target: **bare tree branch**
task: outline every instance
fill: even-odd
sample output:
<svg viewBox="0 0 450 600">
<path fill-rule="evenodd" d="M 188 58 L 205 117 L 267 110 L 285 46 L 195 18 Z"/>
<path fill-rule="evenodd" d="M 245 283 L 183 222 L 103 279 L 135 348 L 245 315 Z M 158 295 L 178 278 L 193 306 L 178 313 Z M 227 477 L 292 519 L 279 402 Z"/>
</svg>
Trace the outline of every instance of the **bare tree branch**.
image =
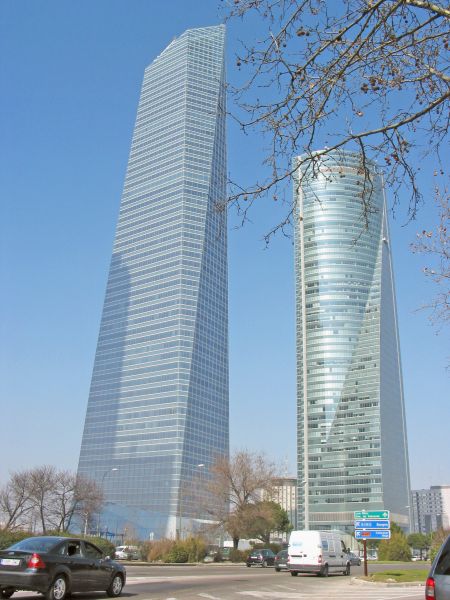
<svg viewBox="0 0 450 600">
<path fill-rule="evenodd" d="M 350 146 L 363 138 L 370 158 L 390 159 L 385 165 L 388 184 L 395 186 L 404 175 L 415 178 L 415 168 L 399 169 L 399 165 L 393 165 L 399 148 L 392 148 L 392 139 L 386 139 L 392 130 L 403 131 L 401 138 L 408 146 L 408 153 L 417 143 L 413 135 L 425 116 L 432 114 L 438 118 L 426 131 L 430 139 L 438 130 L 440 136 L 448 131 L 446 112 L 439 106 L 448 104 L 449 86 L 448 66 L 444 57 L 448 44 L 448 10 L 434 3 L 384 0 L 345 0 L 341 10 L 329 16 L 326 3 L 319 0 L 298 1 L 238 0 L 231 15 L 243 17 L 255 11 L 267 21 L 269 32 L 266 40 L 246 49 L 244 56 L 238 58 L 238 64 L 250 72 L 249 82 L 234 92 L 237 103 L 250 119 L 235 116 L 243 129 L 255 128 L 272 137 L 270 154 L 265 161 L 271 165 L 272 175 L 247 189 L 236 189 L 230 199 L 231 203 L 244 197 L 258 196 L 290 178 L 289 164 L 294 154 L 310 154 L 330 138 L 333 142 L 326 144 L 331 151 L 339 147 Z M 393 94 L 407 98 L 410 103 L 407 109 L 390 108 L 390 99 Z M 252 98 L 261 88 L 267 88 L 266 101 Z M 412 217 L 421 195 L 413 195 L 411 205 Z M 372 119 L 361 119 L 369 105 Z M 337 126 L 331 122 L 340 115 L 346 115 Z M 427 18 L 421 20 L 416 7 L 426 14 Z M 425 153 L 434 145 L 424 141 Z M 272 24 L 278 24 L 278 33 L 272 33 Z M 329 124 L 332 134 L 325 130 Z M 370 127 L 370 120 L 378 126 Z M 345 130 L 341 124 L 348 122 Z"/>
<path fill-rule="evenodd" d="M 439 15 L 443 16 L 450 19 L 450 9 L 447 9 L 435 3 L 429 2 L 422 0 L 406 0 L 406 4 L 407 4 L 428 10 L 429 11 L 434 12 Z"/>
<path fill-rule="evenodd" d="M 412 246 L 413 252 L 426 255 L 428 259 L 428 265 L 423 268 L 425 275 L 438 286 L 441 291 L 435 296 L 432 302 L 422 307 L 431 311 L 431 320 L 440 327 L 450 320 L 450 197 L 447 189 L 442 193 L 437 187 L 436 196 L 438 202 L 439 222 L 435 230 L 425 230 L 417 234 L 417 240 Z"/>
<path fill-rule="evenodd" d="M 13 473 L 5 486 L 0 491 L 0 515 L 2 515 L 3 527 L 5 529 L 12 530 L 22 528 L 26 525 L 26 519 L 31 511 L 29 481 L 29 472 L 22 472 L 20 473 Z"/>
<path fill-rule="evenodd" d="M 58 471 L 52 466 L 43 466 L 21 472 L 13 473 L 7 483 L 0 491 L 0 521 L 5 529 L 10 530 L 28 528 L 33 530 L 33 523 L 36 518 L 40 529 L 44 534 L 50 530 L 61 531 L 67 531 L 75 516 L 85 517 L 93 514 L 101 509 L 103 502 L 103 493 L 96 483 L 68 471 Z"/>
<path fill-rule="evenodd" d="M 246 134 L 255 133 L 267 141 L 263 162 L 263 176 L 248 184 L 232 181 L 228 204 L 235 207 L 244 224 L 259 199 L 271 194 L 284 212 L 264 236 L 267 243 L 276 232 L 289 233 L 294 208 L 291 199 L 290 184 L 293 177 L 298 185 L 317 168 L 317 159 L 340 150 L 356 151 L 361 154 L 366 183 L 371 180 L 365 164 L 368 159 L 377 165 L 392 196 L 394 209 L 403 203 L 407 219 L 414 219 L 424 198 L 431 196 L 431 191 L 422 187 L 428 178 L 418 176 L 428 164 L 446 172 L 447 164 L 441 160 L 440 150 L 448 147 L 450 83 L 448 52 L 450 35 L 450 9 L 445 2 L 420 0 L 345 0 L 333 3 L 322 0 L 235 0 L 227 14 L 228 19 L 258 20 L 259 39 L 247 41 L 236 58 L 236 64 L 245 82 L 229 90 L 234 101 L 233 119 Z M 372 210 L 371 186 L 365 185 L 360 195 L 364 224 Z"/>
</svg>

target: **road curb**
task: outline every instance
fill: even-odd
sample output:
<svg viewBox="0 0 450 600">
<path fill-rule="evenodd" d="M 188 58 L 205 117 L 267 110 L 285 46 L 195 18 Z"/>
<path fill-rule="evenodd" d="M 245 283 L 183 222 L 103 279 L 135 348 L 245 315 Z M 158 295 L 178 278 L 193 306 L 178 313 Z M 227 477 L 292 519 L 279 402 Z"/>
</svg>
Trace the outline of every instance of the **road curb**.
<svg viewBox="0 0 450 600">
<path fill-rule="evenodd" d="M 425 583 L 419 582 L 382 582 L 370 581 L 362 579 L 358 577 L 352 577 L 350 583 L 356 585 L 365 585 L 379 587 L 393 587 L 416 588 L 425 587 Z"/>
</svg>

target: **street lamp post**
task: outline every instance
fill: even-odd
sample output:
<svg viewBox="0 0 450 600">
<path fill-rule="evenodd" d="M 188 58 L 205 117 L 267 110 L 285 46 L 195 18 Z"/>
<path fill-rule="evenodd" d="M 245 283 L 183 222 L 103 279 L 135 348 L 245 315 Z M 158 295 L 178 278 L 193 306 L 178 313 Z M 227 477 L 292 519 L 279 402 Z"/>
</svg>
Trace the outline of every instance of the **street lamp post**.
<svg viewBox="0 0 450 600">
<path fill-rule="evenodd" d="M 306 496 L 309 492 L 308 480 L 306 479 L 305 479 L 298 484 L 298 489 L 299 489 L 304 486 L 304 494 L 305 498 L 304 509 L 304 528 L 305 530 L 309 530 L 309 505 L 308 500 Z"/>
<path fill-rule="evenodd" d="M 110 469 L 105 471 L 102 477 L 101 484 L 102 495 L 103 493 L 104 495 L 104 484 L 106 476 L 114 472 L 116 472 L 120 469 L 114 467 Z M 98 514 L 97 531 L 97 536 L 99 535 L 100 525 L 100 513 Z"/>
<path fill-rule="evenodd" d="M 300 271 L 301 279 L 300 283 L 301 319 L 302 378 L 303 414 L 303 474 L 304 480 L 298 487 L 304 485 L 303 494 L 304 492 L 304 529 L 309 531 L 309 460 L 308 415 L 308 374 L 307 351 L 307 329 L 306 306 L 305 252 L 304 231 L 304 200 L 302 187 L 297 181 L 299 201 L 298 209 L 299 229 L 300 255 Z"/>
<path fill-rule="evenodd" d="M 179 498 L 179 513 L 178 517 L 179 524 L 177 533 L 176 538 L 180 540 L 182 539 L 182 523 L 183 501 L 183 483 L 180 475 Z M 196 468 L 194 469 L 206 467 L 204 463 L 199 463 L 201 464 L 197 464 L 194 468 Z"/>
<path fill-rule="evenodd" d="M 105 471 L 106 472 L 103 474 L 101 486 L 103 491 L 103 486 L 106 476 L 111 473 L 114 472 L 118 471 L 118 468 L 114 467 L 109 470 Z"/>
<path fill-rule="evenodd" d="M 413 532 L 413 521 L 412 506 L 410 505 L 405 505 L 405 508 L 408 509 L 409 530 L 409 534 Z"/>
</svg>

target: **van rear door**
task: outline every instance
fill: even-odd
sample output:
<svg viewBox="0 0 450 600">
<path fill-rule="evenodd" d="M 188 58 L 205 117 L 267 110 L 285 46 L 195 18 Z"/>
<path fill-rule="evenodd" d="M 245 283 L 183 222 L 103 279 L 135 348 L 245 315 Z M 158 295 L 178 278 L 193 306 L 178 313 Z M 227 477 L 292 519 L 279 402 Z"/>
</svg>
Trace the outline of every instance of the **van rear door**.
<svg viewBox="0 0 450 600">
<path fill-rule="evenodd" d="M 307 565 L 310 566 L 315 566 L 319 564 L 319 556 L 321 556 L 321 548 L 319 544 L 319 537 L 317 532 L 301 532 L 299 536 L 291 534 L 288 551 L 289 555 L 289 564 L 291 569 L 295 568 L 296 565 L 301 566 Z"/>
</svg>

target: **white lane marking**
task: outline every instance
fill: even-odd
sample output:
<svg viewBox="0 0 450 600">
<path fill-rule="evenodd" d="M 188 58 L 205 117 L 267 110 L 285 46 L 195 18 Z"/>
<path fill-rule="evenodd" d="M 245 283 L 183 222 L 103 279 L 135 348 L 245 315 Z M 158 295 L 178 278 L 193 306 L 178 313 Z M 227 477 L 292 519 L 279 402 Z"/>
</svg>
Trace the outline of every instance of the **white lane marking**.
<svg viewBox="0 0 450 600">
<path fill-rule="evenodd" d="M 211 595 L 206 593 L 200 593 L 199 596 L 202 597 L 206 598 L 210 600 L 222 600 L 221 598 L 214 596 Z"/>
<path fill-rule="evenodd" d="M 404 587 L 402 592 L 402 590 L 394 590 L 398 593 L 394 596 L 383 596 L 383 600 L 395 600 L 400 597 L 403 598 L 422 598 L 424 593 L 424 589 L 422 588 L 418 588 L 418 590 L 414 593 L 407 591 Z M 392 590 L 391 590 L 384 592 L 387 594 L 392 594 Z M 375 598 L 378 596 L 374 596 Z"/>
<path fill-rule="evenodd" d="M 238 594 L 251 596 L 257 598 L 263 598 L 286 599 L 291 598 L 297 600 L 303 596 L 303 594 L 299 594 L 298 590 L 297 592 L 263 591 L 240 591 L 242 592 L 237 592 Z"/>
<path fill-rule="evenodd" d="M 411 590 L 400 589 L 396 590 L 381 590 L 383 589 L 373 590 L 363 589 L 359 588 L 358 590 L 347 590 L 346 599 L 363 600 L 406 600 L 409 598 L 417 600 L 421 600 L 422 596 L 423 590 L 419 589 Z M 330 600 L 330 592 L 337 592 L 337 590 L 329 590 L 328 592 L 324 590 L 313 590 L 301 592 L 300 590 L 293 592 L 273 591 L 253 591 L 250 590 L 246 591 L 235 592 L 238 594 L 261 599 L 285 600 L 292 599 L 299 600 L 309 598 L 314 595 L 315 600 Z"/>
<path fill-rule="evenodd" d="M 290 586 L 280 585 L 275 586 L 283 590 L 293 591 L 297 591 L 297 588 L 295 588 Z"/>
<path fill-rule="evenodd" d="M 174 582 L 191 580 L 192 581 L 204 579 L 209 576 L 203 575 L 178 575 L 174 576 L 138 576 L 128 577 L 127 580 L 126 585 L 132 585 L 146 583 L 164 582 L 169 581 L 174 581 Z M 209 577 L 211 581 L 221 577 L 220 575 L 214 576 Z"/>
<path fill-rule="evenodd" d="M 164 577 L 138 577 L 140 578 L 127 579 L 126 586 L 130 585 L 134 585 L 148 583 L 162 583 L 168 581 L 177 579 L 178 578 Z"/>
</svg>

